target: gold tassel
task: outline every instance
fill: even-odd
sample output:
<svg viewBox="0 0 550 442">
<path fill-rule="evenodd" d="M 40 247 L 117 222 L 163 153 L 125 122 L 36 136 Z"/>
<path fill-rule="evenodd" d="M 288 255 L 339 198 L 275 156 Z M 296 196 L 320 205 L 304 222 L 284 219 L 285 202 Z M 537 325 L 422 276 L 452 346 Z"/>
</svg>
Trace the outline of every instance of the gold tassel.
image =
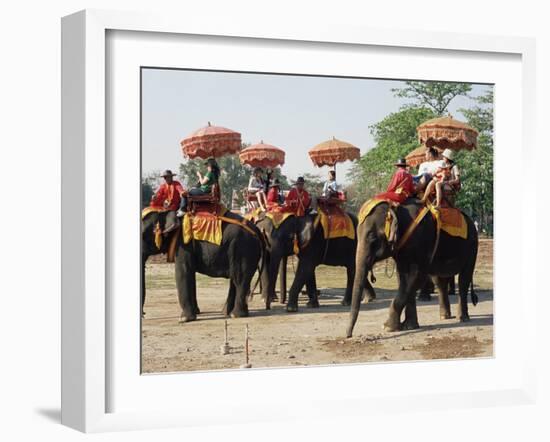
<svg viewBox="0 0 550 442">
<path fill-rule="evenodd" d="M 293 251 L 295 255 L 298 255 L 300 251 L 298 240 L 297 234 L 296 236 L 295 234 L 293 245 Z"/>
<path fill-rule="evenodd" d="M 160 250 L 162 246 L 162 233 L 159 222 L 157 222 L 154 232 L 155 236 L 154 240 L 155 242 L 155 246 Z"/>
</svg>

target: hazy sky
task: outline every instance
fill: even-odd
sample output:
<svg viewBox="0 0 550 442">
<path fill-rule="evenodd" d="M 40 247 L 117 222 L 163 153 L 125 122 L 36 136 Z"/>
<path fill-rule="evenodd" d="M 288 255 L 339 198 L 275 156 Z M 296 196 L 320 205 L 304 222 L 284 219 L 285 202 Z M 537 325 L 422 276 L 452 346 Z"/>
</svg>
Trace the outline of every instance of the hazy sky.
<svg viewBox="0 0 550 442">
<path fill-rule="evenodd" d="M 142 73 L 142 156 L 144 173 L 158 170 L 171 169 L 177 172 L 183 159 L 179 142 L 197 129 L 206 126 L 209 122 L 241 132 L 243 142 L 255 144 L 263 141 L 286 150 L 286 161 L 282 170 L 291 180 L 304 173 L 320 173 L 325 177 L 327 169 L 314 167 L 307 153 L 313 146 L 334 136 L 358 146 L 363 154 L 374 145 L 369 126 L 380 121 L 391 112 L 397 111 L 408 101 L 393 97 L 392 88 L 403 86 L 403 82 L 394 80 L 358 79 L 315 77 L 153 69 L 144 69 Z M 456 97 L 448 108 L 456 118 L 463 118 L 456 108 L 472 106 L 473 102 L 470 98 Z M 345 183 L 345 174 L 351 163 L 337 164 L 338 180 Z M 472 95 L 482 94 L 490 86 L 474 85 Z"/>
</svg>

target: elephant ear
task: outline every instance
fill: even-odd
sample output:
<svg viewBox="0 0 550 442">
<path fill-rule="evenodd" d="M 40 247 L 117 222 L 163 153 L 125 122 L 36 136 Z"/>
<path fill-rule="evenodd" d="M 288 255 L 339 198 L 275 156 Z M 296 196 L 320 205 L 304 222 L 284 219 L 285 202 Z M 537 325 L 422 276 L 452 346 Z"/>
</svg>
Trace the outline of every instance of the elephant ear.
<svg viewBox="0 0 550 442">
<path fill-rule="evenodd" d="M 314 218 L 309 215 L 297 218 L 297 237 L 299 248 L 301 249 L 305 248 L 309 244 L 313 237 L 315 227 L 314 224 Z"/>
</svg>

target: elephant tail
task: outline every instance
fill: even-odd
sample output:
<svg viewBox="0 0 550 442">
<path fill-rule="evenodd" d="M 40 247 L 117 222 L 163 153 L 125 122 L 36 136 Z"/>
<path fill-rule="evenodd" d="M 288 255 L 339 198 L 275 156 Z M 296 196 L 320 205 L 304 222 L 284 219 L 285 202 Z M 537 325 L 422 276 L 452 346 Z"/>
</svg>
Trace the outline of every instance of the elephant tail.
<svg viewBox="0 0 550 442">
<path fill-rule="evenodd" d="M 478 296 L 475 292 L 474 289 L 474 285 L 473 280 L 472 278 L 470 285 L 470 292 L 471 300 L 473 305 L 476 306 L 478 302 Z"/>
</svg>

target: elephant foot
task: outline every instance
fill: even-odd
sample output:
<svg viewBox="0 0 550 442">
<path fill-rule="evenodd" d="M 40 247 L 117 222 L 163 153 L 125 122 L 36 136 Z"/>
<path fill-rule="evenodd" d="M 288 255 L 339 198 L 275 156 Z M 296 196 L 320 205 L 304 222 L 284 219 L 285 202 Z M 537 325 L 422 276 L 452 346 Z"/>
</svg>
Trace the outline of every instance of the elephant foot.
<svg viewBox="0 0 550 442">
<path fill-rule="evenodd" d="M 196 315 L 193 314 L 191 315 L 184 313 L 182 313 L 179 320 L 179 323 L 184 323 L 194 321 L 196 320 Z"/>
<path fill-rule="evenodd" d="M 418 295 L 417 300 L 424 302 L 428 302 L 432 300 L 431 294 L 422 293 Z"/>
<path fill-rule="evenodd" d="M 298 311 L 298 309 L 297 305 L 292 305 L 288 304 L 286 310 L 290 313 L 294 313 Z"/>
<path fill-rule="evenodd" d="M 231 313 L 231 318 L 235 318 L 248 317 L 249 315 L 248 311 L 244 310 L 233 310 Z"/>
<path fill-rule="evenodd" d="M 341 305 L 344 306 L 350 306 L 351 304 L 351 300 L 345 298 L 341 301 Z"/>
<path fill-rule="evenodd" d="M 368 303 L 374 301 L 376 299 L 376 295 L 374 294 L 369 294 L 365 296 L 365 300 L 367 300 L 364 302 Z"/>
<path fill-rule="evenodd" d="M 393 320 L 390 318 L 384 323 L 383 327 L 386 332 L 396 332 L 400 331 L 400 327 L 401 325 L 397 319 L 397 321 Z"/>
<path fill-rule="evenodd" d="M 409 321 L 405 320 L 402 324 L 401 322 L 401 330 L 414 330 L 420 328 L 420 327 L 417 321 Z"/>
<path fill-rule="evenodd" d="M 446 320 L 453 319 L 456 317 L 448 313 L 444 313 L 439 315 L 441 320 Z"/>
<path fill-rule="evenodd" d="M 470 320 L 470 318 L 468 314 L 463 315 L 459 317 L 460 322 L 469 322 Z"/>
<path fill-rule="evenodd" d="M 320 306 L 320 305 L 317 299 L 313 299 L 315 300 L 309 300 L 306 305 L 306 307 L 311 308 L 319 308 Z"/>
<path fill-rule="evenodd" d="M 195 315 L 199 315 L 201 312 L 198 306 L 194 309 L 194 311 Z"/>
</svg>

